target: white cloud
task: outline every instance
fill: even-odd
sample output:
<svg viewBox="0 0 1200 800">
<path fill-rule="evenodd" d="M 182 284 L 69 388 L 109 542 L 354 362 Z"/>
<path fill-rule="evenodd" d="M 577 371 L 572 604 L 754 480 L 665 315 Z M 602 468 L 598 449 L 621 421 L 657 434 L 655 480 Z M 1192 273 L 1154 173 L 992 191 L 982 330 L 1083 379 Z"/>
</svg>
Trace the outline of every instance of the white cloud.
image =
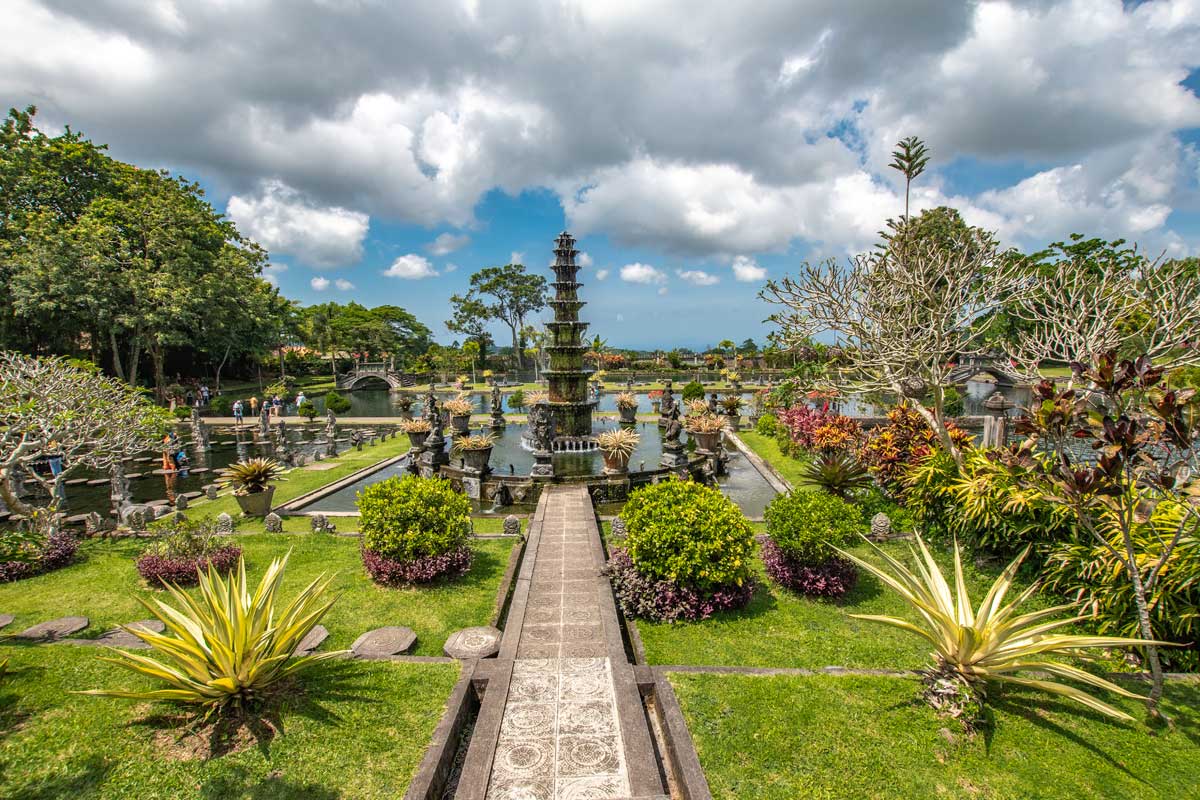
<svg viewBox="0 0 1200 800">
<path fill-rule="evenodd" d="M 658 296 L 664 296 L 668 294 L 668 288 L 665 286 L 661 286 L 657 291 Z"/>
<path fill-rule="evenodd" d="M 405 279 L 421 279 L 434 276 L 438 274 L 429 260 L 422 256 L 415 254 L 408 254 L 397 258 L 383 274 L 388 277 L 395 277 Z"/>
<path fill-rule="evenodd" d="M 608 277 L 610 273 L 610 269 L 601 269 L 596 272 L 595 276 L 597 281 L 604 281 Z"/>
<path fill-rule="evenodd" d="M 285 252 L 314 267 L 327 268 L 347 265 L 361 260 L 363 251 L 362 245 L 369 228 L 369 215 L 337 207 L 321 207 L 310 202 L 297 191 L 278 180 L 267 180 L 259 186 L 257 196 L 231 195 L 227 205 L 227 214 L 246 235 L 273 251 Z"/>
<path fill-rule="evenodd" d="M 583 268 L 588 268 L 593 266 L 593 258 L 585 251 L 581 251 L 577 256 L 576 261 L 579 266 Z"/>
<path fill-rule="evenodd" d="M 524 252 L 520 251 L 511 251 L 509 263 L 512 264 L 523 264 L 525 256 Z"/>
<path fill-rule="evenodd" d="M 638 262 L 625 265 L 620 270 L 620 278 L 624 281 L 639 284 L 663 284 L 666 280 L 666 274 L 652 266 Z"/>
<path fill-rule="evenodd" d="M 310 281 L 310 285 L 312 289 L 318 292 L 323 292 L 327 290 L 331 283 L 329 280 L 321 276 L 315 276 Z"/>
<path fill-rule="evenodd" d="M 444 267 L 444 272 L 448 273 L 452 273 L 458 269 L 458 265 L 454 263 L 446 263 Z"/>
<path fill-rule="evenodd" d="M 288 270 L 287 265 L 279 262 L 271 262 L 263 267 L 262 278 L 273 285 L 278 286 L 279 280 L 279 275 Z"/>
<path fill-rule="evenodd" d="M 735 279 L 740 282 L 759 282 L 765 280 L 767 276 L 767 272 L 765 268 L 760 267 L 754 258 L 740 255 L 734 258 L 731 266 Z"/>
<path fill-rule="evenodd" d="M 348 280 L 340 277 L 339 279 L 335 280 L 335 284 L 338 289 L 342 291 L 348 291 L 355 288 L 355 284 Z"/>
<path fill-rule="evenodd" d="M 432 255 L 440 257 L 447 255 L 465 246 L 470 241 L 470 237 L 466 235 L 455 235 L 447 232 L 441 234 L 432 242 L 426 245 L 426 248 Z"/>
<path fill-rule="evenodd" d="M 677 270 L 676 274 L 682 280 L 697 286 L 710 286 L 719 283 L 720 279 L 716 276 L 702 270 Z"/>
</svg>

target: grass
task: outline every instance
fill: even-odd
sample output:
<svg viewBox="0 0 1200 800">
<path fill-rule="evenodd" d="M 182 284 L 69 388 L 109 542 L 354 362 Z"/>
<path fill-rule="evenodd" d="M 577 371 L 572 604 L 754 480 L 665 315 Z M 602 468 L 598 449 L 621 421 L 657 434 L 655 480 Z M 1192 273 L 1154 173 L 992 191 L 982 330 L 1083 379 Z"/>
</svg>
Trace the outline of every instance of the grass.
<svg viewBox="0 0 1200 800">
<path fill-rule="evenodd" d="M 789 456 L 783 453 L 778 443 L 774 438 L 765 436 L 753 431 L 740 431 L 737 436 L 752 450 L 760 457 L 767 462 L 790 484 L 794 486 L 799 484 L 802 470 L 807 461 Z"/>
<path fill-rule="evenodd" d="M 331 634 L 323 649 L 347 648 L 360 634 L 377 627 L 396 625 L 410 627 L 418 636 L 414 654 L 440 656 L 446 637 L 459 628 L 488 624 L 497 591 L 514 543 L 512 539 L 475 540 L 475 559 L 471 571 L 463 578 L 419 588 L 399 589 L 379 587 L 369 580 L 360 561 L 358 539 L 324 535 L 248 534 L 235 537 L 244 552 L 251 579 L 256 581 L 273 557 L 292 551 L 284 586 L 284 597 L 290 597 L 321 573 L 338 573 L 332 589 L 341 595 L 323 622 Z M 145 588 L 133 564 L 144 543 L 137 540 L 89 540 L 81 544 L 81 561 L 67 568 L 0 586 L 0 610 L 16 615 L 10 632 L 59 616 L 86 615 L 91 623 L 84 636 L 96 636 L 119 624 L 149 617 L 135 597 L 163 596 L 161 592 Z"/>
<path fill-rule="evenodd" d="M 967 737 L 916 699 L 917 685 L 912 679 L 859 676 L 726 676 L 675 673 L 669 676 L 679 698 L 714 797 L 765 800 L 868 798 L 895 800 L 946 798 L 1069 800 L 1132 798 L 1174 800 L 1195 797 L 1200 775 L 1200 682 L 1173 682 L 1168 685 L 1165 707 L 1177 723 L 1174 732 L 1153 731 L 1142 724 L 1118 724 L 1080 707 L 1033 692 L 1009 690 L 994 697 L 991 731 Z M 1146 714 L 1138 702 L 1117 698 L 1118 704 L 1140 719 Z"/>
<path fill-rule="evenodd" d="M 900 670 L 921 668 L 927 664 L 929 647 L 915 636 L 879 624 L 850 618 L 850 613 L 881 614 L 911 618 L 913 612 L 893 593 L 861 569 L 856 587 L 839 601 L 812 599 L 775 585 L 766 576 L 761 561 L 755 558 L 755 572 L 758 582 L 751 604 L 739 611 L 719 614 L 706 621 L 691 623 L 655 623 L 639 620 L 637 624 L 650 663 L 664 665 L 736 665 L 760 667 L 821 668 L 827 666 Z M 970 595 L 978 603 L 995 576 L 965 564 Z M 907 545 L 899 541 L 881 545 L 896 558 L 907 559 Z M 866 544 L 851 549 L 857 555 L 874 558 Z"/>
<path fill-rule="evenodd" d="M 184 757 L 172 745 L 180 734 L 169 706 L 70 694 L 83 688 L 150 687 L 149 680 L 98 660 L 91 648 L 0 645 L 0 659 L 11 657 L 9 675 L 0 681 L 0 796 L 36 800 L 69 797 L 79 800 L 134 798 L 141 800 L 242 798 L 257 800 L 331 800 L 342 797 L 393 798 L 403 791 L 417 767 L 458 674 L 457 665 L 343 662 L 313 671 L 303 693 L 287 697 L 277 716 L 284 733 L 262 743 L 206 760 Z"/>
</svg>

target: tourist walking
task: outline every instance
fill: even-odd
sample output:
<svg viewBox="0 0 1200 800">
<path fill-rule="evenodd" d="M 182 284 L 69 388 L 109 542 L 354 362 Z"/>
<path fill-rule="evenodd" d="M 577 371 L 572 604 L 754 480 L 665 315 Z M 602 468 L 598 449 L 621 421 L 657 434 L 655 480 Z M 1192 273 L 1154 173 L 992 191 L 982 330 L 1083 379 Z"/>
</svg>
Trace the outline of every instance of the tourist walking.
<svg viewBox="0 0 1200 800">
<path fill-rule="evenodd" d="M 298 414 L 300 408 L 307 400 L 302 390 L 296 398 L 297 412 Z"/>
<path fill-rule="evenodd" d="M 243 421 L 244 413 L 244 409 L 242 401 L 239 399 L 234 402 L 232 408 L 236 426 L 240 427 Z"/>
<path fill-rule="evenodd" d="M 201 400 L 203 405 L 207 406 L 210 401 L 210 389 L 206 384 L 202 384 L 200 387 Z"/>
</svg>

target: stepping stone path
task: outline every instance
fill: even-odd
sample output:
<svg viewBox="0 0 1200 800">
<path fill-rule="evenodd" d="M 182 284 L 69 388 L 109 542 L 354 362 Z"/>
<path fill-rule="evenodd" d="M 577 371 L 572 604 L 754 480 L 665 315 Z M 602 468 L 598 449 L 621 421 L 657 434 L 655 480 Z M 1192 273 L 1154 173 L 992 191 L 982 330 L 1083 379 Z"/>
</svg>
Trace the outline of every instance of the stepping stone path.
<svg viewBox="0 0 1200 800">
<path fill-rule="evenodd" d="M 319 648 L 322 643 L 326 640 L 329 634 L 326 628 L 321 625 L 316 625 L 305 636 L 298 645 L 296 651 L 296 656 L 304 656 L 309 655 Z"/>
<path fill-rule="evenodd" d="M 10 614 L 0 614 L 0 628 L 6 627 L 13 622 L 14 616 Z"/>
<path fill-rule="evenodd" d="M 495 655 L 500 650 L 501 631 L 494 627 L 482 626 L 459 630 L 451 635 L 447 640 L 443 649 L 446 656 L 460 660 L 486 658 Z"/>
<path fill-rule="evenodd" d="M 632 666 L 624 657 L 611 591 L 600 575 L 603 558 L 591 500 L 584 486 L 547 486 L 529 532 L 532 564 L 523 563 L 512 605 L 516 612 L 504 633 L 500 667 L 517 641 L 507 688 L 488 686 L 478 719 L 491 719 L 500 711 L 500 724 L 486 785 L 468 785 L 474 764 L 469 750 L 458 797 L 470 800 L 514 800 L 524 798 L 609 800 L 666 796 Z"/>
<path fill-rule="evenodd" d="M 148 649 L 149 645 L 133 634 L 121 628 L 116 628 L 95 639 L 83 639 L 67 640 L 72 644 L 84 646 L 103 646 L 120 647 L 134 649 Z M 165 625 L 161 620 L 149 619 L 129 623 L 127 627 L 157 633 L 165 632 Z"/>
<path fill-rule="evenodd" d="M 411 648 L 416 643 L 416 635 L 410 628 L 397 626 L 388 626 L 363 633 L 352 645 L 351 650 L 356 657 L 363 659 L 380 659 L 402 654 Z"/>
<path fill-rule="evenodd" d="M 89 621 L 87 617 L 79 616 L 68 616 L 37 624 L 17 634 L 17 638 L 32 640 L 53 641 L 67 637 L 88 627 Z"/>
</svg>

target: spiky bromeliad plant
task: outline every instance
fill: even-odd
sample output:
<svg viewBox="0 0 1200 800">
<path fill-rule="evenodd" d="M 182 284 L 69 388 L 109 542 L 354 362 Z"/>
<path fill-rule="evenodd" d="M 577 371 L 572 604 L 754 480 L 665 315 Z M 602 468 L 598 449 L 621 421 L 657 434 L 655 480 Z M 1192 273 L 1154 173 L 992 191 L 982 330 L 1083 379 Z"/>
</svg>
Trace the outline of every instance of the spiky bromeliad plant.
<svg viewBox="0 0 1200 800">
<path fill-rule="evenodd" d="M 453 453 L 458 453 L 462 451 L 482 451 L 493 447 L 497 441 L 496 436 L 490 433 L 483 433 L 462 437 L 456 438 L 452 450 Z"/>
<path fill-rule="evenodd" d="M 220 478 L 220 485 L 232 487 L 237 495 L 255 494 L 265 491 L 272 482 L 279 480 L 284 468 L 276 460 L 268 458 L 253 458 L 232 464 L 223 471 Z"/>
<path fill-rule="evenodd" d="M 934 647 L 935 666 L 923 672 L 924 697 L 937 711 L 958 718 L 970 728 L 982 713 L 988 682 L 1006 683 L 1036 689 L 1063 696 L 1119 720 L 1129 721 L 1133 718 L 1076 687 L 1019 673 L 1039 672 L 1075 680 L 1128 697 L 1143 698 L 1100 677 L 1073 666 L 1043 658 L 1051 654 L 1076 655 L 1081 649 L 1145 645 L 1147 640 L 1110 636 L 1092 636 L 1051 633 L 1087 617 L 1078 616 L 1053 619 L 1073 606 L 1062 605 L 1019 615 L 1018 608 L 1038 590 L 1035 583 L 1006 605 L 1004 599 L 1029 548 L 1016 557 L 997 578 L 976 611 L 972 609 L 965 583 L 959 547 L 955 541 L 955 585 L 953 591 L 918 533 L 915 538 L 920 553 L 910 547 L 916 567 L 915 572 L 870 542 L 872 548 L 887 562 L 888 570 L 843 551 L 839 551 L 891 588 L 923 618 L 920 624 L 888 616 L 854 614 L 850 616 L 896 627 L 922 637 Z"/>
<path fill-rule="evenodd" d="M 620 392 L 615 397 L 615 403 L 618 409 L 624 408 L 629 409 L 636 409 L 638 405 L 637 396 L 630 392 Z"/>
<path fill-rule="evenodd" d="M 110 647 L 113 656 L 100 658 L 166 684 L 164 688 L 139 691 L 89 689 L 85 694 L 141 700 L 168 700 L 202 708 L 206 717 L 243 709 L 266 695 L 281 682 L 320 661 L 344 654 L 340 651 L 294 657 L 302 640 L 328 611 L 337 598 L 324 599 L 332 578 L 318 577 L 285 606 L 276 599 L 290 553 L 281 559 L 274 559 L 252 594 L 248 587 L 244 559 L 240 559 L 236 574 L 226 581 L 213 569 L 200 576 L 198 597 L 193 597 L 172 584 L 167 587 L 179 607 L 154 599 L 153 603 L 138 599 L 167 628 L 162 634 L 131 627 L 125 629 L 154 649 L 162 660 Z"/>
<path fill-rule="evenodd" d="M 813 486 L 844 499 L 853 491 L 868 488 L 872 485 L 873 481 L 866 467 L 852 454 L 835 451 L 827 451 L 803 466 L 798 484 L 806 486 Z"/>
<path fill-rule="evenodd" d="M 597 445 L 602 452 L 612 457 L 620 457 L 626 460 L 632 456 L 640 439 L 639 435 L 635 431 L 623 428 L 618 428 L 611 430 L 606 430 L 597 435 Z"/>
</svg>

